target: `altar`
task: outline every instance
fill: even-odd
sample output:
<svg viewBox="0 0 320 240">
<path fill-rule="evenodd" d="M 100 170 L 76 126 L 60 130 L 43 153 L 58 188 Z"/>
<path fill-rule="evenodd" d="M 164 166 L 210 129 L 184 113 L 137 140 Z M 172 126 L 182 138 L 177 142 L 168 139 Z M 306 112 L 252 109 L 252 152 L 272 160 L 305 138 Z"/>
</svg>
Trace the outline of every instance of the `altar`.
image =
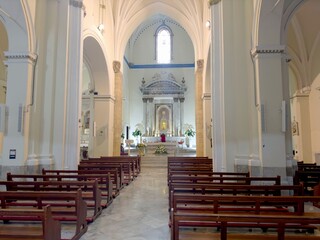
<svg viewBox="0 0 320 240">
<path fill-rule="evenodd" d="M 142 140 L 143 142 L 146 146 L 146 154 L 154 154 L 156 150 L 159 146 L 164 146 L 168 153 L 169 154 L 174 154 L 178 149 L 181 144 L 181 141 L 183 144 L 184 140 L 184 137 L 169 137 L 171 136 L 167 137 L 165 142 L 161 142 L 160 137 L 142 137 Z"/>
</svg>

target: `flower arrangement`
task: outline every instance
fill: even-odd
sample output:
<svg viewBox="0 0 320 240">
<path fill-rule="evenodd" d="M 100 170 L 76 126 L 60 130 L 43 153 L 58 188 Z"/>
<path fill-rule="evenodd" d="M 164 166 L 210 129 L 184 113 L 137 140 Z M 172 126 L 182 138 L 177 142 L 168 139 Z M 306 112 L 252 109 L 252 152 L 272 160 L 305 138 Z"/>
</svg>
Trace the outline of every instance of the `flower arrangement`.
<svg viewBox="0 0 320 240">
<path fill-rule="evenodd" d="M 157 146 L 157 147 L 155 151 L 155 154 L 167 154 L 168 153 L 166 148 L 162 145 L 161 145 Z"/>
<path fill-rule="evenodd" d="M 194 130 L 192 125 L 190 124 L 185 124 L 185 134 L 184 132 L 185 136 L 191 137 L 194 137 L 196 132 Z"/>
</svg>

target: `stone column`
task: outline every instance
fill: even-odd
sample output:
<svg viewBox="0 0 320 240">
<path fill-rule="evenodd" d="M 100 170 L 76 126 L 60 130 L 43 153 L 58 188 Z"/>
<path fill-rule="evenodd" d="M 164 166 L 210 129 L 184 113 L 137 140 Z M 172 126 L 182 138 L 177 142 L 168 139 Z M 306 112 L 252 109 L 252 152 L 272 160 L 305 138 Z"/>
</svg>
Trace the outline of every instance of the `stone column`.
<svg viewBox="0 0 320 240">
<path fill-rule="evenodd" d="M 184 120 L 184 100 L 185 100 L 184 98 L 180 98 L 180 130 L 179 134 L 180 136 L 184 136 L 183 128 Z"/>
<path fill-rule="evenodd" d="M 69 25 L 68 56 L 68 67 L 69 65 L 67 81 L 67 105 L 66 128 L 65 159 L 65 169 L 76 169 L 79 161 L 80 153 L 80 141 L 81 119 L 81 101 L 82 93 L 81 89 L 82 85 L 82 74 L 83 52 L 82 26 L 83 8 L 83 4 L 82 0 L 70 0 Z"/>
<path fill-rule="evenodd" d="M 150 111 L 150 135 L 154 136 L 155 130 L 155 114 L 154 99 L 152 98 L 150 98 L 150 105 L 149 103 Z"/>
<path fill-rule="evenodd" d="M 296 132 L 292 131 L 292 136 L 294 143 L 295 159 L 300 161 L 302 160 L 306 162 L 312 162 L 313 158 L 312 153 L 311 128 L 310 123 L 309 99 L 310 89 L 308 89 L 303 92 L 295 94 L 292 99 L 293 103 L 293 123 L 295 131 Z"/>
<path fill-rule="evenodd" d="M 173 107 L 173 127 L 172 136 L 178 136 L 178 123 L 179 119 L 178 112 L 178 98 L 174 98 Z"/>
<path fill-rule="evenodd" d="M 212 54 L 212 92 L 212 107 L 213 129 L 213 165 L 215 171 L 226 171 L 226 161 L 225 120 L 224 97 L 224 86 L 223 63 L 223 35 L 222 12 L 222 8 L 221 3 L 215 4 L 220 1 L 212 1 L 212 0 L 208 2 L 212 5 L 211 10 L 212 21 L 213 23 L 211 34 L 212 42 L 211 52 Z"/>
<path fill-rule="evenodd" d="M 33 67 L 37 58 L 36 54 L 29 52 L 5 52 L 6 59 L 5 63 L 7 66 L 7 82 L 6 111 L 1 112 L 6 115 L 6 123 L 5 121 L 6 129 L 3 145 L 2 160 L 2 172 L 9 170 L 18 172 L 22 170 L 27 158 L 28 154 L 29 137 L 31 106 L 30 106 L 32 95 L 32 91 Z M 6 169 L 6 166 L 20 166 L 22 169 Z M 9 158 L 11 150 L 15 151 L 15 158 Z"/>
<path fill-rule="evenodd" d="M 123 88 L 122 84 L 123 78 L 121 70 L 120 72 L 121 64 L 119 61 L 114 61 L 113 64 L 113 68 L 115 75 L 115 92 L 114 90 L 115 95 L 114 114 L 114 126 L 113 151 L 113 155 L 115 156 L 119 156 L 120 154 L 121 137 L 122 129 L 122 88 Z"/>
<path fill-rule="evenodd" d="M 203 94 L 203 99 L 204 119 L 204 155 L 210 157 L 211 159 L 212 155 L 212 127 L 211 108 L 211 95 L 210 93 L 207 93 Z"/>
<path fill-rule="evenodd" d="M 149 98 L 147 102 L 147 110 L 146 119 L 147 123 L 146 124 L 148 136 L 151 136 L 152 134 L 152 108 L 151 108 L 153 100 L 152 98 Z"/>
<path fill-rule="evenodd" d="M 148 122 L 147 117 L 147 105 L 148 99 L 146 98 L 141 99 L 143 100 L 143 121 L 145 132 L 141 134 L 146 135 L 147 135 L 147 126 Z"/>
<path fill-rule="evenodd" d="M 202 102 L 203 86 L 203 68 L 204 60 L 199 60 L 197 61 L 196 80 L 196 85 L 195 83 L 196 93 L 195 111 L 196 119 L 196 155 L 199 156 L 203 156 L 204 154 L 204 145 L 203 124 L 203 106 Z"/>
<path fill-rule="evenodd" d="M 286 46 L 277 45 L 267 46 L 257 46 L 252 50 L 252 54 L 256 69 L 256 96 L 257 106 L 258 124 L 259 154 L 259 158 L 261 159 L 263 168 L 263 175 L 267 176 L 272 175 L 279 175 L 286 178 L 286 146 L 285 135 L 286 129 L 283 129 L 282 123 L 284 120 L 285 114 L 283 107 L 284 96 L 282 82 L 282 56 Z"/>
</svg>

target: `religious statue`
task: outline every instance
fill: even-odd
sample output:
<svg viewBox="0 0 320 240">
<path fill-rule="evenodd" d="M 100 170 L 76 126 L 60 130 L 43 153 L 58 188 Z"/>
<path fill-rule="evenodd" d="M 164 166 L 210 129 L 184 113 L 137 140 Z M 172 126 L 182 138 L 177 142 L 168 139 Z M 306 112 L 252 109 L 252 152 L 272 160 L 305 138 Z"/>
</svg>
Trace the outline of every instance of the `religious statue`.
<svg viewBox="0 0 320 240">
<path fill-rule="evenodd" d="M 167 119 L 165 117 L 165 111 L 162 112 L 162 117 L 160 123 L 160 129 L 163 130 L 167 130 Z"/>
</svg>

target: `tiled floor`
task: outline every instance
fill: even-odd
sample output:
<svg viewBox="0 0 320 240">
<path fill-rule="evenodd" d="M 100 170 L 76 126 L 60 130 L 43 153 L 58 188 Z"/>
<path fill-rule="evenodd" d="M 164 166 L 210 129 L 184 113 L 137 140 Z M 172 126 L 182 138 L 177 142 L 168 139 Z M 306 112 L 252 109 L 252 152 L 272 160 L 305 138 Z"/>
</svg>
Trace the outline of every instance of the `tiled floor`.
<svg viewBox="0 0 320 240">
<path fill-rule="evenodd" d="M 87 232 L 80 240 L 170 240 L 170 233 L 168 225 L 168 197 L 166 177 L 167 170 L 164 168 L 147 168 L 143 169 L 138 178 L 128 186 L 123 189 L 120 194 L 107 209 L 105 209 L 100 217 L 94 222 L 90 224 Z"/>
</svg>

